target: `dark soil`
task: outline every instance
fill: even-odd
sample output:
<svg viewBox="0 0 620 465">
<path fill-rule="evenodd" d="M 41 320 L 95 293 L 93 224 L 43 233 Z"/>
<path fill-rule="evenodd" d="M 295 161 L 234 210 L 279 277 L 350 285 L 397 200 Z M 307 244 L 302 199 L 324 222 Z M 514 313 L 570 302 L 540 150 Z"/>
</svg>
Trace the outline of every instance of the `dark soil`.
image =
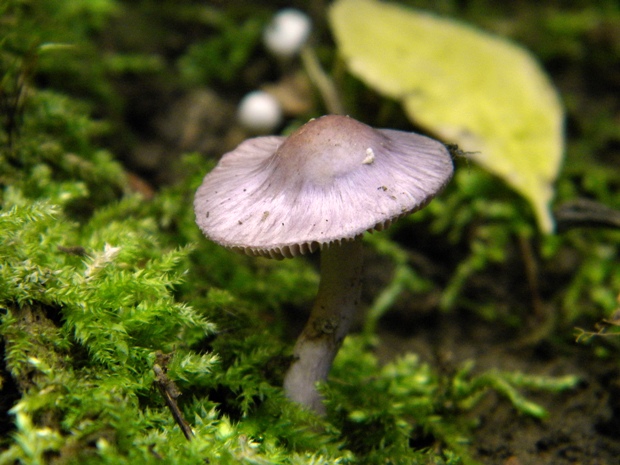
<svg viewBox="0 0 620 465">
<path fill-rule="evenodd" d="M 519 337 L 486 322 L 472 320 L 471 315 L 461 317 L 442 313 L 431 318 L 402 320 L 402 318 L 388 316 L 381 332 L 380 356 L 386 360 L 408 351 L 417 353 L 424 360 L 445 370 L 454 370 L 465 360 L 474 360 L 476 369 L 483 371 L 493 369 L 541 375 L 558 376 L 574 374 L 580 377 L 581 381 L 578 387 L 571 391 L 558 394 L 535 391 L 525 393 L 529 398 L 545 408 L 549 414 L 543 421 L 518 414 L 507 400 L 490 393 L 472 414 L 479 420 L 479 426 L 475 429 L 472 444 L 475 458 L 484 464 L 501 464 L 512 465 L 543 464 L 566 465 L 571 464 L 608 465 L 620 463 L 620 371 L 616 360 L 607 360 L 594 357 L 592 348 L 578 344 L 541 342 L 531 346 L 521 345 Z"/>
</svg>

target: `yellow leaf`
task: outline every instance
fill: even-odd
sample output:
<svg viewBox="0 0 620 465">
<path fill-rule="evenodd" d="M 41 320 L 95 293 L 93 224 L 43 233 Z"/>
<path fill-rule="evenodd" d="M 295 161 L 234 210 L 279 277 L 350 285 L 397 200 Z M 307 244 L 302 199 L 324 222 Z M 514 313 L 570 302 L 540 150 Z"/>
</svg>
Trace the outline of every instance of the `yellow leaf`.
<svg viewBox="0 0 620 465">
<path fill-rule="evenodd" d="M 330 10 L 330 23 L 339 49 L 351 72 L 382 94 L 401 101 L 409 118 L 433 131 L 445 141 L 456 143 L 486 169 L 502 178 L 532 204 L 541 230 L 548 233 L 554 227 L 549 205 L 553 195 L 553 187 L 563 156 L 563 110 L 556 91 L 534 58 L 524 49 L 508 41 L 465 24 L 394 4 L 370 0 L 336 0 Z"/>
</svg>

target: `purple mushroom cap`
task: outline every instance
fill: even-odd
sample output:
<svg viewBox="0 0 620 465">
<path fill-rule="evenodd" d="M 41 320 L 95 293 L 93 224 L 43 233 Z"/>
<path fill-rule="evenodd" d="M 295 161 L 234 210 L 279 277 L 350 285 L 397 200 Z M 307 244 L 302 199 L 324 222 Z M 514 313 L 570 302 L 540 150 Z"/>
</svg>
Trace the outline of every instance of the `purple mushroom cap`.
<svg viewBox="0 0 620 465">
<path fill-rule="evenodd" d="M 196 194 L 194 204 L 197 223 L 206 236 L 218 244 L 247 254 L 278 258 L 290 257 L 319 249 L 328 244 L 353 239 L 366 231 L 383 229 L 396 219 L 422 208 L 446 185 L 453 173 L 452 157 L 442 143 L 416 133 L 387 129 L 375 129 L 346 116 L 328 115 L 310 121 L 287 137 L 269 136 L 248 139 L 232 151 L 224 155 L 216 167 L 206 175 Z"/>
</svg>

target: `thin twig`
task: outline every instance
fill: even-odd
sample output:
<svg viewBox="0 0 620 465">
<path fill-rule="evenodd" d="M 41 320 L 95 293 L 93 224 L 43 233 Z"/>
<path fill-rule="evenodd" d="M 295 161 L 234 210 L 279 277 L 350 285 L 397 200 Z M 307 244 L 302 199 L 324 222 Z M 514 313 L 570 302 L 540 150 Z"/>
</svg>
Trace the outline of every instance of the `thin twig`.
<svg viewBox="0 0 620 465">
<path fill-rule="evenodd" d="M 175 384 L 166 374 L 164 370 L 157 362 L 153 367 L 153 370 L 155 374 L 155 382 L 171 413 L 176 422 L 179 426 L 187 440 L 190 441 L 194 436 L 192 429 L 185 419 L 177 404 L 176 399 L 180 394 L 180 392 Z"/>
<path fill-rule="evenodd" d="M 563 232 L 572 228 L 583 227 L 620 228 L 620 211 L 596 201 L 582 198 L 568 201 L 563 204 L 556 210 L 555 215 L 558 231 Z"/>
</svg>

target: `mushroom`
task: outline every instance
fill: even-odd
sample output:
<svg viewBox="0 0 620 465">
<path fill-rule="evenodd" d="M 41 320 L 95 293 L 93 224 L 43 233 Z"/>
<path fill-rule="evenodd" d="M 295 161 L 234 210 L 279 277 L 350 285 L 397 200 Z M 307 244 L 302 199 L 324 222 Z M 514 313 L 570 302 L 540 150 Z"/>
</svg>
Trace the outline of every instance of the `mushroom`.
<svg viewBox="0 0 620 465">
<path fill-rule="evenodd" d="M 237 111 L 237 119 L 242 127 L 255 135 L 271 133 L 282 121 L 282 109 L 278 100 L 271 94 L 265 91 L 259 90 L 255 90 L 245 95 L 240 102 Z"/>
<path fill-rule="evenodd" d="M 310 18 L 302 11 L 291 8 L 287 8 L 278 12 L 273 18 L 266 28 L 263 34 L 263 41 L 267 49 L 274 55 L 283 59 L 287 59 L 293 57 L 302 49 L 308 38 L 312 28 L 312 24 Z"/>
<path fill-rule="evenodd" d="M 281 259 L 321 250 L 319 291 L 308 321 L 294 347 L 294 359 L 283 381 L 287 397 L 323 414 L 322 398 L 316 389 L 317 382 L 325 381 L 334 358 L 349 329 L 360 299 L 362 272 L 362 236 L 364 232 L 383 229 L 399 218 L 422 208 L 446 185 L 454 172 L 450 152 L 442 143 L 418 134 L 390 129 L 375 129 L 347 116 L 327 115 L 310 121 L 287 137 L 277 136 L 256 137 L 243 142 L 234 150 L 224 155 L 218 164 L 204 179 L 196 194 L 194 204 L 197 223 L 207 237 L 225 247 L 250 255 Z"/>
</svg>

